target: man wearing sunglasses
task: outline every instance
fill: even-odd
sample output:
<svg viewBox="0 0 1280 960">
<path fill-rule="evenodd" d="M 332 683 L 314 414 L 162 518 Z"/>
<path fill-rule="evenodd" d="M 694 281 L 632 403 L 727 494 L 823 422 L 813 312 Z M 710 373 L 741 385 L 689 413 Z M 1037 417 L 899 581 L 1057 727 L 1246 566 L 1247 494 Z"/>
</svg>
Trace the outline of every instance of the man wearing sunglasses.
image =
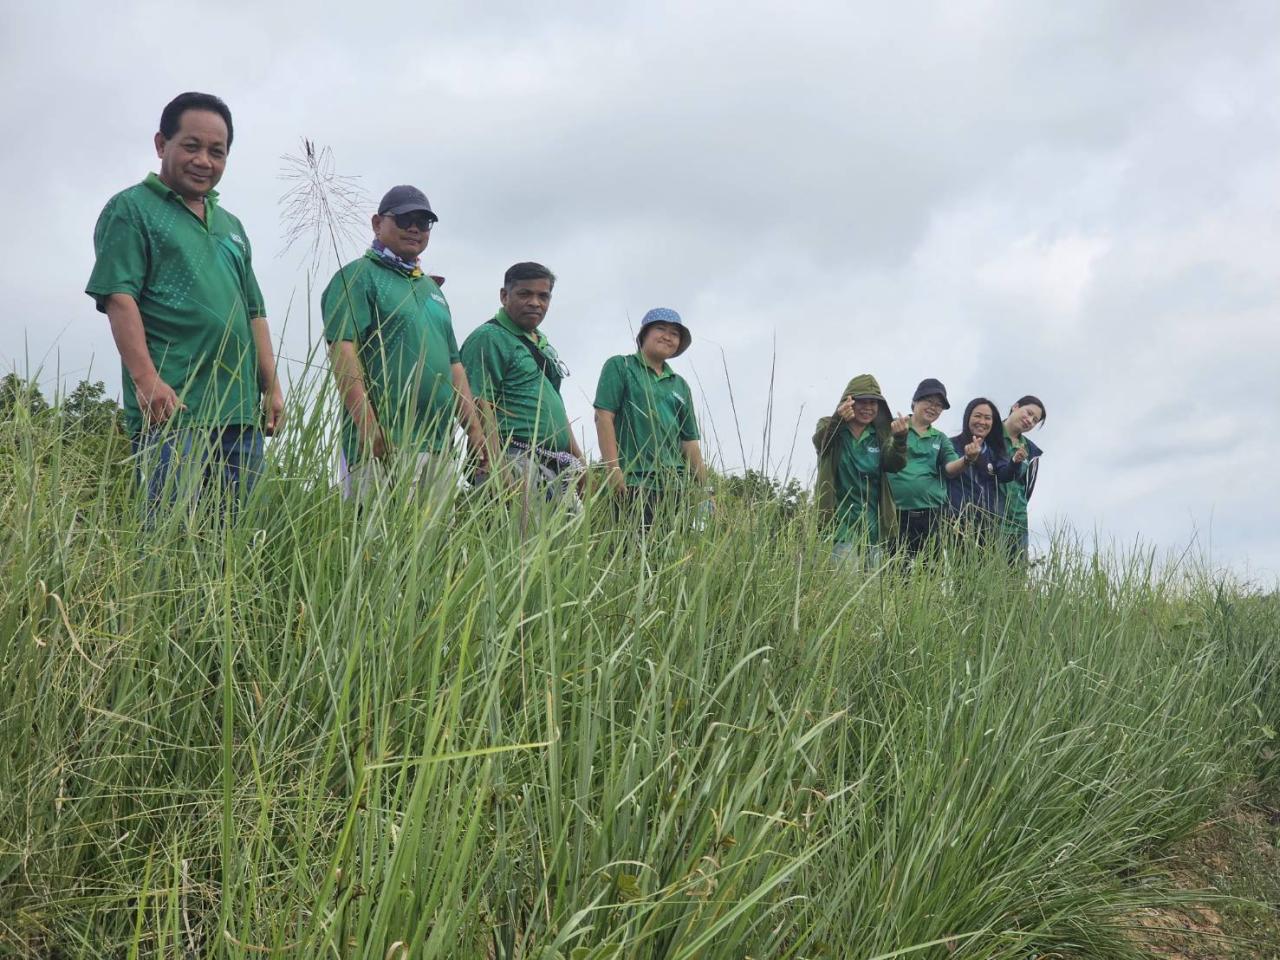
<svg viewBox="0 0 1280 960">
<path fill-rule="evenodd" d="M 437 218 L 422 190 L 404 184 L 387 191 L 371 221 L 374 239 L 363 256 L 339 269 L 322 294 L 322 313 L 332 369 L 342 403 L 341 438 L 344 494 L 363 501 L 401 477 L 416 487 L 449 489 L 453 479 L 452 437 L 455 421 L 466 430 L 472 455 L 483 465 L 487 449 L 453 330 L 450 310 L 440 288 L 443 279 L 426 274 L 419 265 Z"/>
<path fill-rule="evenodd" d="M 501 306 L 496 315 L 470 333 L 460 352 L 470 380 L 475 386 L 487 436 L 494 445 L 490 460 L 504 463 L 508 478 L 524 484 L 526 496 L 536 493 L 547 501 L 562 500 L 571 502 L 583 475 L 583 455 L 572 433 L 559 388 L 569 371 L 541 329 L 551 298 L 556 276 L 540 263 L 520 262 L 507 269 L 499 294 Z"/>
</svg>

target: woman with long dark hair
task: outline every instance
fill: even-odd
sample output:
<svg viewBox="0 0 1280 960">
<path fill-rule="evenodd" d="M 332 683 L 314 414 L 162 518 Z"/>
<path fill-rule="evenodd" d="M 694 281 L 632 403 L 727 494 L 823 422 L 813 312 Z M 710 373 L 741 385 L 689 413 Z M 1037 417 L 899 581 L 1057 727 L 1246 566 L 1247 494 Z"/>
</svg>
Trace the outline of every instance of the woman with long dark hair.
<svg viewBox="0 0 1280 960">
<path fill-rule="evenodd" d="M 948 480 L 950 506 L 962 535 L 983 546 L 996 538 L 1004 513 L 1004 497 L 1002 485 L 1015 479 L 1016 471 L 1006 447 L 1003 429 L 996 429 L 1001 420 L 996 405 L 984 396 L 970 401 L 965 408 L 960 433 L 950 438 L 957 455 L 963 456 L 966 449 L 976 440 L 980 445 L 980 452 L 970 468 Z"/>
</svg>

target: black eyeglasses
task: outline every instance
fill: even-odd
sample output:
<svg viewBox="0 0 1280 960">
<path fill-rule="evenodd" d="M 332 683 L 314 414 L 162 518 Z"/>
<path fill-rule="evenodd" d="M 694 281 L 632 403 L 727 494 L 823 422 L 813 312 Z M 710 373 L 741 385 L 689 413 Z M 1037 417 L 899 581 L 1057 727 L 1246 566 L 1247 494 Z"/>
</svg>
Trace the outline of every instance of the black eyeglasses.
<svg viewBox="0 0 1280 960">
<path fill-rule="evenodd" d="M 424 211 L 412 211 L 412 212 L 392 215 L 395 223 L 399 229 L 406 230 L 416 227 L 423 232 L 430 232 L 436 220 L 433 215 Z"/>
</svg>

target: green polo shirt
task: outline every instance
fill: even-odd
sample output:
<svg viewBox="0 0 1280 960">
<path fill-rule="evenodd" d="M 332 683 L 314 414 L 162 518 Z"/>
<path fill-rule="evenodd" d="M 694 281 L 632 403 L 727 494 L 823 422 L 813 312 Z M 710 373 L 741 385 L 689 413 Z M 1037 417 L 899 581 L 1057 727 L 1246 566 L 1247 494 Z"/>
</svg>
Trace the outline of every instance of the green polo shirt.
<svg viewBox="0 0 1280 960">
<path fill-rule="evenodd" d="M 206 196 L 204 220 L 190 210 L 179 195 L 152 173 L 142 182 L 111 197 L 98 218 L 94 236 L 95 262 L 86 290 L 104 313 L 107 296 L 128 293 L 139 306 L 148 350 L 162 380 L 175 390 L 186 409 L 175 413 L 174 426 L 254 425 L 260 421 L 260 394 L 250 320 L 265 315 L 264 301 L 252 268 L 250 244 L 240 221 L 220 207 L 216 190 Z M 126 425 L 133 435 L 142 431 L 143 420 L 132 379 L 122 363 Z"/>
<path fill-rule="evenodd" d="M 836 519 L 835 542 L 869 544 L 879 541 L 879 503 L 881 483 L 881 445 L 874 426 L 866 426 L 860 437 L 856 437 L 845 427 L 839 438 L 840 449 L 835 460 L 834 481 L 836 501 Z"/>
<path fill-rule="evenodd" d="M 548 451 L 567 452 L 570 447 L 570 429 L 563 400 L 544 375 L 527 348 L 517 338 L 525 337 L 537 345 L 545 355 L 554 360 L 556 356 L 545 336 L 537 331 L 528 335 L 513 323 L 502 308 L 496 316 L 497 323 L 483 323 L 466 338 L 461 350 L 461 357 L 473 394 L 493 405 L 500 439 L 504 442 L 512 438 L 530 442 Z"/>
<path fill-rule="evenodd" d="M 892 494 L 897 508 L 905 510 L 915 510 L 941 508 L 948 502 L 948 488 L 943 466 L 960 458 L 949 438 L 933 426 L 922 436 L 912 427 L 908 427 L 906 442 L 906 463 L 902 470 L 888 475 Z"/>
<path fill-rule="evenodd" d="M 405 272 L 371 252 L 339 269 L 323 292 L 321 303 L 326 341 L 353 341 L 365 376 L 366 391 L 386 437 L 395 448 L 437 453 L 449 448 L 455 421 L 451 365 L 460 360 L 449 307 L 438 285 L 430 276 Z M 349 464 L 357 462 L 361 454 L 356 427 L 344 408 L 342 416 L 342 445 Z"/>
<path fill-rule="evenodd" d="M 1019 535 L 1029 529 L 1029 514 L 1028 501 L 1023 480 L 1028 465 L 1025 460 L 1015 467 L 1015 479 L 1004 484 L 1002 488 L 1004 495 L 1004 514 L 1001 526 L 1005 533 Z M 1026 450 L 1027 441 L 1024 436 L 1015 441 L 1005 431 L 1006 448 L 1010 457 L 1019 449 Z"/>
<path fill-rule="evenodd" d="M 662 373 L 656 373 L 639 352 L 611 357 L 602 367 L 593 407 L 614 413 L 619 456 L 628 485 L 654 490 L 684 483 L 688 466 L 681 447 L 682 442 L 699 440 L 699 435 L 690 388 L 685 380 L 664 363 Z"/>
</svg>

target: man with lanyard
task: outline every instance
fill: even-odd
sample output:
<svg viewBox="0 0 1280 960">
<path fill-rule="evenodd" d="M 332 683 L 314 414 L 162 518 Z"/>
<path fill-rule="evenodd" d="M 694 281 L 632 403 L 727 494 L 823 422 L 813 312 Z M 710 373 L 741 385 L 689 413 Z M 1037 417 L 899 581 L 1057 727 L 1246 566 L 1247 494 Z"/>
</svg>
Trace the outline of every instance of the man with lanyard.
<svg viewBox="0 0 1280 960">
<path fill-rule="evenodd" d="M 213 95 L 191 92 L 179 95 L 164 108 L 154 142 L 161 170 L 109 199 L 98 220 L 94 237 L 96 260 L 86 291 L 107 316 L 122 363 L 125 417 L 147 497 L 148 516 L 160 500 L 175 498 L 179 484 L 193 496 L 213 485 L 237 499 L 246 493 L 262 470 L 264 434 L 271 437 L 283 424 L 285 404 L 277 377 L 263 299 L 253 271 L 249 241 L 241 222 L 221 207 L 215 187 L 223 175 L 234 133 L 228 105 Z"/>
<path fill-rule="evenodd" d="M 476 395 L 490 449 L 491 468 L 524 485 L 526 502 L 535 491 L 547 501 L 564 501 L 576 506 L 575 487 L 583 475 L 583 456 L 570 428 L 559 385 L 569 371 L 540 329 L 549 306 L 556 277 L 539 263 L 521 262 L 507 269 L 500 293 L 501 307 L 495 317 L 473 330 L 461 348 L 462 361 Z"/>
<path fill-rule="evenodd" d="M 683 496 L 688 487 L 690 474 L 703 489 L 707 479 L 699 443 L 699 433 L 690 389 L 683 377 L 671 369 L 667 361 L 684 353 L 691 343 L 691 333 L 676 310 L 656 307 L 645 314 L 636 338 L 637 352 L 608 359 L 601 372 L 594 401 L 597 435 L 609 485 L 622 502 L 638 503 L 644 527 L 650 527 L 659 501 Z"/>
<path fill-rule="evenodd" d="M 453 476 L 452 436 L 455 419 L 466 431 L 473 456 L 482 464 L 488 453 L 452 326 L 451 314 L 437 278 L 423 273 L 419 258 L 427 246 L 437 218 L 422 190 L 403 184 L 387 191 L 371 221 L 374 238 L 366 254 L 339 269 L 322 294 L 322 314 L 332 367 L 342 405 L 341 435 L 344 495 L 363 500 L 379 491 L 384 475 L 396 480 L 402 471 L 409 483 L 424 490 L 451 488 Z"/>
</svg>

